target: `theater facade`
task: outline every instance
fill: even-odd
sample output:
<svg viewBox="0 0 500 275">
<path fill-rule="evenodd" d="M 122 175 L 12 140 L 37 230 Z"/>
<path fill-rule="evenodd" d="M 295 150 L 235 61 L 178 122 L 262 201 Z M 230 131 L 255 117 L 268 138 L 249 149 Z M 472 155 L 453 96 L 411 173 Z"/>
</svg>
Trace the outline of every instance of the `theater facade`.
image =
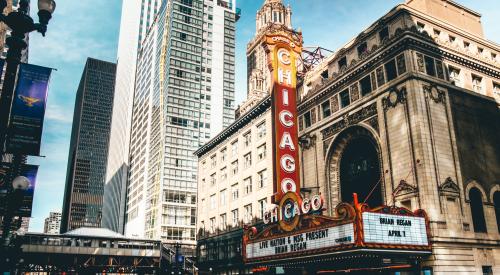
<svg viewBox="0 0 500 275">
<path fill-rule="evenodd" d="M 240 198 L 224 200 L 225 208 L 219 208 L 220 192 L 234 185 L 230 178 L 205 188 L 199 199 L 216 195 L 215 209 L 223 209 L 221 213 L 208 211 L 199 216 L 198 257 L 200 271 L 220 274 L 275 273 L 298 274 L 340 274 L 348 272 L 368 274 L 495 274 L 500 271 L 500 98 L 500 46 L 485 39 L 479 14 L 450 0 L 409 0 L 397 6 L 311 70 L 306 71 L 293 49 L 286 48 L 291 55 L 278 51 L 281 47 L 302 46 L 301 34 L 278 22 L 266 22 L 248 47 L 253 66 L 249 65 L 249 91 L 263 83 L 270 95 L 257 91 L 243 104 L 237 122 L 197 151 L 201 163 L 243 137 L 263 118 L 272 137 L 267 138 L 269 184 Z M 287 82 L 286 66 L 279 74 L 279 62 L 287 63 L 296 57 L 298 72 L 296 82 Z M 257 18 L 268 12 L 274 21 L 272 10 L 290 12 L 279 0 L 266 0 Z M 234 223 L 224 220 L 225 211 L 255 217 Z M 297 101 L 296 110 L 286 109 L 283 98 Z M 216 168 L 200 171 L 200 181 L 216 172 Z M 261 202 L 265 193 L 266 208 L 262 209 Z M 273 37 L 287 38 L 278 43 Z M 280 87 L 280 80 L 291 87 Z M 240 171 L 247 174 L 252 179 L 252 171 Z M 210 221 L 210 228 L 200 222 Z M 296 125 L 298 136 L 292 134 Z M 285 94 L 295 89 L 295 95 Z M 290 139 L 284 133 L 289 129 Z M 259 202 L 253 208 L 251 201 Z"/>
</svg>

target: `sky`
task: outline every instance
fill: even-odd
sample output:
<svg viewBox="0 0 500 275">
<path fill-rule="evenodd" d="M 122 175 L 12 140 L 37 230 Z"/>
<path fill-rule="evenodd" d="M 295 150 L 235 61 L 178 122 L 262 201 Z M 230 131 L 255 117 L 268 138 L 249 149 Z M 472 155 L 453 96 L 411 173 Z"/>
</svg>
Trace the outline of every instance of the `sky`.
<svg viewBox="0 0 500 275">
<path fill-rule="evenodd" d="M 121 0 L 92 1 L 86 0 L 56 0 L 57 8 L 48 27 L 48 32 L 45 38 L 37 33 L 30 34 L 29 63 L 56 68 L 51 80 L 42 143 L 42 158 L 29 158 L 30 163 L 40 165 L 35 194 L 30 231 L 42 233 L 44 220 L 51 211 L 61 211 L 65 184 L 68 154 L 76 92 L 87 57 L 115 62 L 120 28 Z M 300 28 L 303 33 L 305 46 L 320 46 L 335 51 L 403 0 L 284 0 L 293 9 L 292 22 L 294 28 Z M 246 98 L 246 45 L 252 38 L 255 32 L 255 15 L 264 0 L 237 0 L 237 5 L 242 11 L 242 16 L 237 24 L 236 63 L 236 99 L 237 105 Z M 500 43 L 500 3 L 496 0 L 458 0 L 457 2 L 482 14 L 483 27 L 487 39 Z M 32 17 L 37 18 L 35 5 L 32 6 Z"/>
</svg>

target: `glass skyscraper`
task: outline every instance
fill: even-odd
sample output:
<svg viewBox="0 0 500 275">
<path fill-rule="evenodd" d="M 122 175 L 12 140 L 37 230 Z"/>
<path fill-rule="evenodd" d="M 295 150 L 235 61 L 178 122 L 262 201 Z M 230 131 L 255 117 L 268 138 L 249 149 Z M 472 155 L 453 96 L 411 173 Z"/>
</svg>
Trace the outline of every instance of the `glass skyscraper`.
<svg viewBox="0 0 500 275">
<path fill-rule="evenodd" d="M 132 107 L 135 85 L 136 69 L 138 53 L 145 35 L 152 24 L 163 0 L 123 0 L 117 58 L 117 69 L 110 139 L 113 141 L 109 148 L 103 207 L 102 226 L 124 235 L 126 192 L 129 167 L 129 157 Z"/>
<path fill-rule="evenodd" d="M 234 73 L 235 23 L 237 19 L 234 1 L 188 0 L 169 0 L 163 2 L 155 19 L 145 35 L 138 54 L 136 73 L 135 92 L 133 102 L 128 176 L 125 235 L 129 236 L 156 239 L 161 239 L 165 242 L 178 242 L 195 245 L 197 178 L 197 160 L 193 152 L 234 120 Z"/>
<path fill-rule="evenodd" d="M 88 58 L 85 67 L 77 92 L 68 160 L 67 174 L 61 226 L 61 233 L 82 227 L 101 227 L 103 197 L 111 119 L 116 68 L 115 64 L 109 62 Z"/>
</svg>

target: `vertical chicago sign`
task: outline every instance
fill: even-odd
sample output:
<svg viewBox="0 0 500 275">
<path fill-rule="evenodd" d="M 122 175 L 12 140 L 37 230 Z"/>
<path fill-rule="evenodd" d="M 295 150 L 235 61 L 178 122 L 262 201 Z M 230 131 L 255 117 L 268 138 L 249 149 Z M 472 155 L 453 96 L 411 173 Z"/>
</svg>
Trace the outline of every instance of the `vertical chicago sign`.
<svg viewBox="0 0 500 275">
<path fill-rule="evenodd" d="M 268 35 L 266 38 L 268 49 L 272 54 L 271 63 L 274 84 L 272 98 L 272 112 L 274 129 L 273 134 L 273 172 L 274 191 L 273 202 L 279 202 L 284 195 L 289 192 L 293 192 L 300 196 L 300 181 L 297 115 L 297 97 L 296 93 L 297 75 L 297 60 L 302 51 L 301 42 L 293 40 L 282 34 Z"/>
</svg>

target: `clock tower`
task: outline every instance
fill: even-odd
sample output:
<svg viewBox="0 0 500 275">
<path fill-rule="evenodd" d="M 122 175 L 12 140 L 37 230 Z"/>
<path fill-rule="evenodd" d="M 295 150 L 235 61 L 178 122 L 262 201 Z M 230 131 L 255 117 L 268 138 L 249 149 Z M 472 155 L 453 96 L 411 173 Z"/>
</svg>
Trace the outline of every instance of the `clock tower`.
<svg viewBox="0 0 500 275">
<path fill-rule="evenodd" d="M 238 117 L 245 113 L 249 110 L 264 98 L 272 92 L 273 88 L 272 63 L 272 52 L 269 47 L 266 37 L 279 34 L 287 38 L 291 41 L 298 45 L 302 45 L 302 35 L 300 31 L 295 31 L 292 27 L 291 17 L 292 13 L 290 6 L 285 6 L 281 0 L 266 0 L 256 16 L 256 36 L 247 44 L 247 99 L 239 108 L 237 112 Z"/>
</svg>

